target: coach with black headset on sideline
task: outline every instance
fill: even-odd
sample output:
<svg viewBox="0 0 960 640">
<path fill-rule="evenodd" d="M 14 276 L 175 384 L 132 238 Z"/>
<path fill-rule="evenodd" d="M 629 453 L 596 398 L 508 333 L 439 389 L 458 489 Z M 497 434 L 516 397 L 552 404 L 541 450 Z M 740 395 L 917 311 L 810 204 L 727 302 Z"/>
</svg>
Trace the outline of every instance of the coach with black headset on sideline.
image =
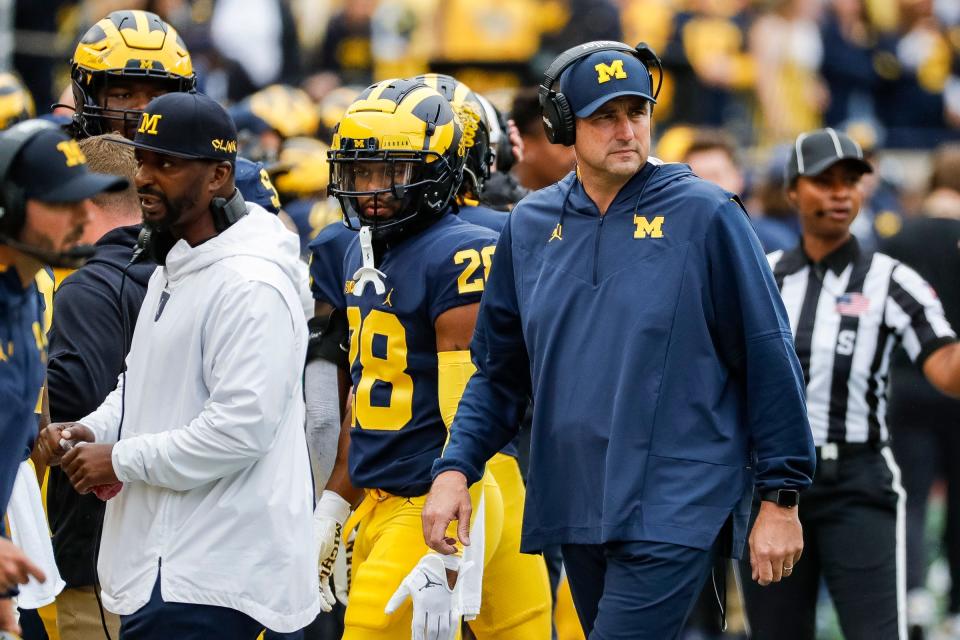
<svg viewBox="0 0 960 640">
<path fill-rule="evenodd" d="M 534 411 L 522 551 L 534 552 L 559 543 L 584 634 L 593 639 L 656 640 L 676 638 L 718 556 L 739 556 L 747 533 L 751 497 L 756 487 L 765 502 L 751 534 L 753 577 L 762 584 L 778 581 L 798 560 L 803 546 L 796 501 L 813 476 L 814 451 L 803 399 L 803 383 L 782 301 L 748 218 L 735 196 L 693 175 L 685 164 L 665 164 L 649 156 L 652 111 L 656 96 L 649 67 L 660 63 L 648 47 L 603 41 L 577 46 L 561 55 L 546 72 L 539 96 L 549 140 L 575 147 L 578 170 L 519 202 L 501 234 L 470 349 L 477 368 L 463 395 L 442 457 L 435 462 L 433 486 L 422 518 L 427 544 L 443 554 L 455 550 L 444 532 L 451 520 L 459 520 L 459 539 L 466 544 L 471 506 L 466 487 L 480 478 L 486 461 L 514 436 L 531 394 Z"/>
<path fill-rule="evenodd" d="M 257 204 L 245 202 L 234 184 L 237 132 L 226 110 L 209 97 L 196 93 L 169 93 L 153 99 L 146 107 L 133 142 L 137 161 L 136 181 L 146 228 L 152 232 L 145 249 L 160 267 L 151 276 L 118 386 L 95 411 L 77 422 L 52 424 L 42 433 L 41 444 L 81 494 L 93 491 L 107 500 L 98 567 L 104 607 L 121 616 L 121 640 L 230 638 L 254 640 L 264 628 L 288 634 L 309 625 L 320 610 L 313 528 L 313 490 L 305 439 L 301 370 L 308 334 L 299 290 L 307 285 L 296 236 Z M 64 442 L 80 442 L 65 453 Z"/>
<path fill-rule="evenodd" d="M 29 575 L 44 581 L 44 573 L 7 539 L 3 538 L 2 514 L 6 511 L 20 464 L 29 456 L 38 428 L 35 412 L 45 377 L 46 342 L 43 332 L 43 309 L 34 278 L 44 266 L 78 266 L 93 252 L 78 244 L 89 217 L 87 200 L 96 194 L 126 188 L 126 179 L 88 172 L 85 158 L 76 141 L 46 121 L 28 120 L 0 133 L 0 408 L 0 577 L 0 631 L 18 632 L 9 598 L 16 593 L 16 586 L 27 582 Z"/>
<path fill-rule="evenodd" d="M 744 580 L 745 604 L 754 639 L 813 640 L 816 629 L 815 612 L 821 579 L 828 586 L 844 637 L 853 640 L 906 639 L 904 495 L 899 471 L 889 447 L 886 414 L 890 356 L 898 343 L 936 389 L 960 397 L 960 348 L 934 290 L 913 269 L 886 255 L 862 250 L 849 229 L 862 205 L 861 176 L 872 171 L 857 144 L 843 133 L 827 128 L 801 134 L 796 140 L 786 171 L 787 195 L 799 213 L 803 232 L 801 245 L 789 251 L 777 251 L 768 256 L 789 317 L 806 386 L 807 408 L 817 450 L 817 469 L 812 486 L 804 495 L 801 517 L 805 547 L 804 559 L 788 582 L 761 591 Z M 744 577 L 749 569 L 744 563 L 740 568 Z"/>
</svg>

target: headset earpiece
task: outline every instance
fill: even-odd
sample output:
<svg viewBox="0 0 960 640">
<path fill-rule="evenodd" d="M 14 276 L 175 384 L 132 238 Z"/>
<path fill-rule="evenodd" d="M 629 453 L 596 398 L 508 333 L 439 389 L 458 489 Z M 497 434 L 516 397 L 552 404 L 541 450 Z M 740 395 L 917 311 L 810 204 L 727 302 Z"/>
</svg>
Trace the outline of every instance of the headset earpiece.
<svg viewBox="0 0 960 640">
<path fill-rule="evenodd" d="M 28 120 L 14 126 L 0 134 L 0 236 L 16 239 L 25 222 L 25 213 L 26 200 L 24 190 L 9 179 L 14 161 L 22 148 L 39 132 L 50 129 L 55 129 L 56 125 L 43 120 Z"/>
<path fill-rule="evenodd" d="M 550 143 L 571 146 L 575 140 L 575 119 L 566 96 L 562 93 L 550 90 L 545 97 L 541 97 L 542 116 L 546 135 Z"/>
<path fill-rule="evenodd" d="M 659 71 L 659 82 L 653 96 L 654 102 L 659 94 L 663 79 L 662 65 L 658 57 L 646 43 L 641 43 L 634 47 L 615 41 L 596 41 L 575 46 L 560 54 L 544 73 L 544 78 L 539 88 L 538 95 L 546 137 L 551 143 L 572 146 L 576 140 L 575 116 L 567 98 L 562 92 L 552 89 L 565 70 L 579 60 L 599 51 L 620 51 L 635 56 L 646 67 L 651 91 L 653 87 L 653 77 L 650 65 L 656 66 Z"/>
<path fill-rule="evenodd" d="M 25 192 L 22 187 L 15 184 L 4 175 L 2 190 L 2 195 L 0 195 L 0 236 L 16 238 L 19 234 L 25 222 L 26 212 Z"/>
</svg>

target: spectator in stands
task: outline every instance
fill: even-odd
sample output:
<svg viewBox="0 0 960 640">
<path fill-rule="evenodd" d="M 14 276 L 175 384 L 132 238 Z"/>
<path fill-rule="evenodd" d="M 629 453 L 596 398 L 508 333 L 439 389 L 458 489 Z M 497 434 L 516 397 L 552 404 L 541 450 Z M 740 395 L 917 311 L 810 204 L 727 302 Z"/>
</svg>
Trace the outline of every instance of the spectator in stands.
<svg viewBox="0 0 960 640">
<path fill-rule="evenodd" d="M 694 132 L 692 140 L 684 155 L 683 160 L 699 177 L 714 183 L 728 191 L 742 196 L 744 190 L 745 182 L 738 158 L 735 143 L 729 135 L 719 129 L 699 129 Z"/>
<path fill-rule="evenodd" d="M 824 115 L 824 121 L 829 126 L 837 126 L 852 118 L 875 118 L 874 93 L 878 78 L 873 63 L 874 50 L 877 34 L 868 19 L 864 0 L 832 0 L 821 24 L 820 31 L 824 49 L 820 70 L 829 91 L 829 100 Z"/>
<path fill-rule="evenodd" d="M 865 250 L 876 250 L 879 242 L 899 232 L 903 222 L 903 210 L 900 193 L 901 185 L 893 180 L 900 179 L 892 172 L 881 167 L 879 155 L 882 134 L 871 121 L 850 121 L 843 131 L 861 146 L 865 160 L 873 167 L 874 171 L 863 176 L 860 186 L 864 194 L 864 200 L 860 213 L 851 226 L 851 230 Z"/>
<path fill-rule="evenodd" d="M 885 34 L 880 38 L 873 63 L 882 79 L 877 86 L 877 107 L 881 120 L 888 129 L 887 145 L 893 147 L 933 147 L 947 137 L 960 138 L 960 91 L 958 84 L 960 45 L 956 38 L 948 38 L 933 12 L 933 0 L 900 0 L 899 30 Z"/>
<path fill-rule="evenodd" d="M 337 74 L 343 84 L 358 84 L 366 86 L 372 82 L 373 74 L 373 64 L 371 18 L 377 2 L 371 0 L 352 0 L 343 4 L 343 9 L 331 18 L 319 49 L 308 62 L 307 71 L 328 71 Z"/>
<path fill-rule="evenodd" d="M 765 251 L 770 252 L 781 249 L 786 250 L 796 247 L 800 243 L 801 231 L 799 219 L 786 194 L 783 169 L 790 150 L 786 145 L 774 149 L 760 178 L 753 197 L 749 199 L 748 209 L 751 215 L 753 226 Z"/>
<path fill-rule="evenodd" d="M 826 91 L 817 73 L 823 56 L 823 47 L 817 22 L 819 3 L 815 0 L 773 0 L 772 10 L 758 18 L 753 24 L 750 35 L 750 50 L 757 68 L 756 88 L 760 109 L 762 131 L 760 139 L 761 143 L 779 143 L 791 141 L 801 132 L 816 128 L 820 122 L 820 115 L 827 99 Z"/>
<path fill-rule="evenodd" d="M 210 35 L 217 52 L 225 59 L 228 78 L 227 96 L 232 101 L 239 100 L 254 90 L 275 83 L 293 82 L 300 73 L 300 54 L 294 21 L 288 2 L 280 0 L 217 0 L 213 5 L 213 12 L 210 22 Z"/>
<path fill-rule="evenodd" d="M 697 0 L 690 3 L 690 9 L 675 14 L 663 61 L 669 72 L 675 89 L 670 116 L 674 121 L 713 126 L 739 123 L 741 128 L 748 122 L 746 106 L 738 97 L 738 93 L 753 87 L 755 80 L 755 65 L 748 51 L 748 34 L 752 17 L 745 0 Z"/>
</svg>

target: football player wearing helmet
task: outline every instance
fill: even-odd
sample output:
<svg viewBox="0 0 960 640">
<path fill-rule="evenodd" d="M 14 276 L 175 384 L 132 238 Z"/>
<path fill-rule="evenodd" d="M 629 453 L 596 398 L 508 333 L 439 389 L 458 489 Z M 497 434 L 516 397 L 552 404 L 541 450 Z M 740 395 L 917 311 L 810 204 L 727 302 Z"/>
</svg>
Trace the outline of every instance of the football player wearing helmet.
<svg viewBox="0 0 960 640">
<path fill-rule="evenodd" d="M 503 506 L 499 487 L 489 473 L 470 490 L 485 503 L 461 529 L 473 528 L 473 543 L 458 558 L 429 553 L 422 539 L 421 513 L 430 478 L 431 457 L 442 449 L 459 397 L 473 369 L 467 352 L 497 235 L 448 213 L 461 182 L 466 150 L 461 122 L 445 97 L 416 79 L 384 81 L 366 89 L 345 113 L 330 148 L 331 193 L 339 199 L 347 226 L 361 232 L 349 245 L 341 268 L 312 269 L 319 316 L 310 335 L 341 345 L 345 336 L 334 338 L 334 305 L 344 305 L 349 328 L 349 364 L 354 393 L 352 425 L 342 433 L 336 464 L 316 511 L 322 583 L 337 554 L 337 537 L 347 535 L 358 522 L 344 639 L 409 638 L 413 627 L 415 637 L 454 638 L 463 614 L 479 638 L 546 638 L 550 632 L 550 600 L 530 601 L 522 591 L 539 578 L 541 593 L 549 593 L 545 569 L 531 580 L 521 580 L 518 546 L 502 544 Z M 316 352 L 336 353 L 317 344 Z"/>
<path fill-rule="evenodd" d="M 267 165 L 267 169 L 276 187 L 285 211 L 295 225 L 301 242 L 301 255 L 309 256 L 308 245 L 326 225 L 334 223 L 342 227 L 340 209 L 335 199 L 325 196 L 329 179 L 329 169 L 327 159 L 328 145 L 314 138 L 303 136 L 296 136 L 283 141 L 276 162 Z M 352 238 L 354 234 L 345 228 L 343 232 Z"/>
<path fill-rule="evenodd" d="M 174 28 L 153 13 L 137 10 L 113 11 L 92 26 L 79 41 L 71 61 L 71 73 L 75 110 L 72 126 L 74 137 L 82 138 L 114 131 L 133 140 L 144 107 L 152 98 L 166 93 L 188 91 L 196 87 L 196 78 L 188 50 Z"/>
<path fill-rule="evenodd" d="M 469 222 L 495 230 L 499 233 L 508 218 L 506 213 L 481 206 L 480 197 L 486 181 L 490 176 L 494 158 L 494 153 L 490 143 L 492 123 L 488 119 L 487 114 L 478 96 L 465 84 L 448 75 L 429 73 L 416 78 L 435 89 L 448 100 L 461 121 L 464 131 L 463 137 L 466 154 L 464 170 L 464 177 L 456 198 L 460 216 Z"/>
<path fill-rule="evenodd" d="M 319 120 L 318 137 L 322 140 L 328 142 L 332 139 L 337 125 L 347 109 L 356 99 L 365 87 L 353 85 L 344 85 L 330 90 L 319 99 L 317 109 Z"/>
<path fill-rule="evenodd" d="M 472 91 L 468 86 L 449 75 L 431 73 L 416 77 L 436 90 L 448 100 L 464 126 L 464 145 L 466 149 L 464 176 L 456 198 L 460 217 L 470 223 L 500 232 L 508 218 L 509 213 L 492 209 L 481 204 L 480 197 L 491 174 L 496 157 L 491 142 L 493 130 L 499 128 L 498 123 L 491 120 L 482 96 Z M 500 544 L 519 550 L 526 491 L 517 459 L 519 455 L 516 438 L 488 462 L 487 466 L 500 488 L 504 505 L 503 528 Z M 514 576 L 519 582 L 514 584 L 516 597 L 524 600 L 530 607 L 540 600 L 550 606 L 551 596 L 549 589 L 543 589 L 542 575 L 547 570 L 541 555 L 520 555 L 509 560 L 518 564 Z"/>
<path fill-rule="evenodd" d="M 276 162 L 283 142 L 289 138 L 301 136 L 314 137 L 319 125 L 319 114 L 309 95 L 303 90 L 292 86 L 276 84 L 257 91 L 238 103 L 229 110 L 238 130 L 241 153 L 250 158 L 268 163 Z"/>
<path fill-rule="evenodd" d="M 34 117 L 35 113 L 34 101 L 29 91 L 15 73 L 3 72 L 0 75 L 0 130 L 4 130 L 17 123 Z"/>
</svg>

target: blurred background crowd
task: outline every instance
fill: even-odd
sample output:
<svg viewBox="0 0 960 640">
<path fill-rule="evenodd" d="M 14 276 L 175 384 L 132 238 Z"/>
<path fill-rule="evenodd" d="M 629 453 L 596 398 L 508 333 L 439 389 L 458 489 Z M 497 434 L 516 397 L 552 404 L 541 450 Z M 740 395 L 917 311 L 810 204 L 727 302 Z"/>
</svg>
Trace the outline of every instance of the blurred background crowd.
<svg viewBox="0 0 960 640">
<path fill-rule="evenodd" d="M 514 118 L 530 147 L 528 165 L 543 168 L 518 168 L 524 186 L 541 187 L 569 168 L 569 153 L 537 146 L 540 125 L 534 91 L 549 60 L 567 47 L 596 38 L 648 43 L 661 57 L 666 76 L 656 115 L 657 155 L 668 161 L 686 160 L 691 148 L 709 144 L 714 152 L 705 156 L 749 202 L 767 249 L 792 245 L 799 231 L 782 199 L 781 174 L 787 144 L 799 133 L 824 125 L 845 129 L 879 165 L 868 208 L 855 231 L 870 244 L 897 231 L 902 217 L 922 210 L 931 174 L 930 149 L 960 137 L 960 3 L 955 0 L 487 0 L 325 0 L 2 0 L 0 6 L 0 68 L 17 70 L 43 114 L 69 84 L 69 60 L 79 37 L 101 17 L 116 9 L 145 9 L 156 13 L 177 28 L 190 52 L 202 91 L 229 105 L 245 140 L 243 155 L 260 160 L 278 172 L 285 145 L 292 156 L 317 158 L 318 166 L 279 182 L 297 183 L 312 177 L 321 193 L 322 147 L 301 138 L 325 142 L 343 109 L 361 89 L 376 80 L 433 71 L 453 74 Z M 329 219 L 314 212 L 313 231 Z M 720 162 L 728 150 L 731 167 Z"/>
<path fill-rule="evenodd" d="M 863 246 L 874 249 L 898 233 L 907 219 L 924 214 L 960 218 L 960 0 L 58 0 L 0 0 L 0 129 L 23 113 L 59 113 L 68 122 L 71 108 L 51 106 L 71 102 L 69 62 L 80 37 L 110 11 L 140 9 L 154 12 L 176 28 L 190 53 L 200 89 L 228 106 L 240 131 L 240 155 L 265 164 L 284 209 L 301 236 L 303 248 L 324 226 L 341 220 L 338 205 L 327 197 L 327 145 L 344 108 L 372 81 L 433 71 L 451 74 L 485 96 L 517 126 L 524 143 L 524 157 L 510 169 L 523 188 L 539 189 L 559 179 L 573 167 L 573 149 L 548 144 L 542 130 L 536 88 L 549 61 L 569 46 L 596 39 L 647 42 L 663 59 L 664 85 L 655 112 L 655 155 L 667 161 L 687 161 L 699 175 L 742 195 L 766 251 L 794 247 L 800 239 L 800 225 L 784 194 L 783 169 L 796 134 L 826 125 L 842 129 L 859 142 L 876 171 L 862 180 L 869 197 L 853 229 Z M 946 501 L 939 483 L 932 494 L 929 587 L 946 598 L 950 580 L 942 549 L 960 549 L 960 525 L 946 527 L 950 542 L 940 542 Z M 930 466 L 947 468 L 960 446 L 953 436 Z M 950 613 L 960 613 L 959 594 L 949 600 Z"/>
</svg>

